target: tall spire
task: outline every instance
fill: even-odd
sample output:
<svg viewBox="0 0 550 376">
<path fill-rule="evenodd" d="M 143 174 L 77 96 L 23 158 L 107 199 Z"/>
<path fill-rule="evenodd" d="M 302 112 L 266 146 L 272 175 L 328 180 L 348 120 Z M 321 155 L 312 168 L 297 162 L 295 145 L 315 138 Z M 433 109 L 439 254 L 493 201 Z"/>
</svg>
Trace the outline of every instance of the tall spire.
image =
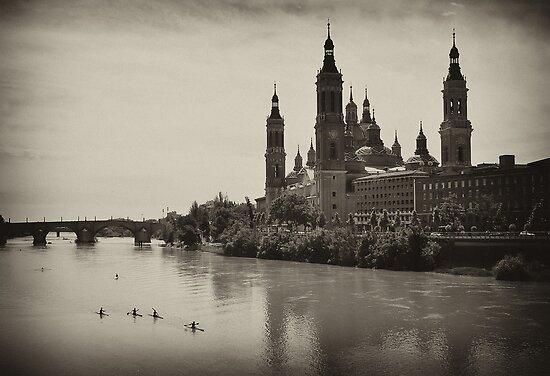
<svg viewBox="0 0 550 376">
<path fill-rule="evenodd" d="M 365 97 L 363 103 L 363 107 L 361 123 L 368 124 L 372 123 L 370 112 L 370 102 L 368 98 L 367 91 L 367 87 L 365 84 Z"/>
<path fill-rule="evenodd" d="M 459 53 L 456 43 L 455 30 L 453 27 L 452 39 L 453 37 L 453 44 L 449 54 L 450 62 L 449 68 L 449 72 L 447 76 L 447 81 L 454 80 L 465 80 L 461 73 L 459 62 Z"/>
<path fill-rule="evenodd" d="M 423 128 L 422 121 L 420 121 L 420 127 L 419 134 L 416 139 L 416 149 L 415 154 L 418 155 L 424 154 L 428 154 L 427 143 L 427 139 L 425 135 L 423 133 Z"/>
<path fill-rule="evenodd" d="M 350 84 L 350 102 L 353 102 L 353 98 L 352 87 Z"/>
<path fill-rule="evenodd" d="M 395 130 L 395 137 L 394 142 L 397 143 L 398 143 L 397 130 Z"/>
<path fill-rule="evenodd" d="M 324 45 L 324 51 L 325 51 L 324 55 L 323 66 L 321 72 L 339 73 L 336 67 L 334 57 L 334 44 L 331 39 L 330 32 L 330 20 L 328 20 L 327 25 L 327 38 Z"/>
<path fill-rule="evenodd" d="M 303 161 L 301 156 L 300 153 L 299 148 L 299 144 L 298 147 L 297 154 L 295 158 L 295 162 L 294 171 L 299 172 L 302 168 L 302 161 Z"/>
<path fill-rule="evenodd" d="M 315 162 L 316 154 L 314 149 L 313 146 L 312 137 L 311 139 L 310 148 L 307 154 L 307 160 L 306 164 L 309 168 L 313 168 L 315 166 Z"/>
<path fill-rule="evenodd" d="M 276 81 L 274 84 L 274 93 L 272 97 L 272 105 L 270 118 L 273 119 L 281 119 L 281 116 L 279 110 L 279 101 L 278 96 L 276 90 Z"/>
</svg>

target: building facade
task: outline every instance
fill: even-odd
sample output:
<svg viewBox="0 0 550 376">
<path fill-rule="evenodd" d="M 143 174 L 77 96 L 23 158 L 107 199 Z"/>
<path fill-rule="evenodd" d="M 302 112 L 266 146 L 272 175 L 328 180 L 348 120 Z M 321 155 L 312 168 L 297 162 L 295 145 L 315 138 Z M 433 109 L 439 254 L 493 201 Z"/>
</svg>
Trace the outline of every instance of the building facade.
<svg viewBox="0 0 550 376">
<path fill-rule="evenodd" d="M 473 167 L 462 169 L 460 173 L 441 173 L 432 175 L 426 179 L 417 181 L 415 189 L 416 195 L 416 210 L 423 223 L 429 224 L 433 221 L 432 214 L 434 210 L 443 200 L 451 195 L 456 195 L 457 200 L 465 210 L 473 208 L 476 203 L 480 201 L 483 195 L 491 196 L 495 202 L 502 203 L 502 210 L 509 224 L 515 224 L 519 230 L 527 220 L 534 205 L 542 199 L 545 203 L 546 216 L 550 217 L 548 206 L 550 198 L 550 158 L 537 161 L 522 165 L 515 164 L 515 157 L 511 155 L 501 155 L 498 164 L 483 164 Z M 466 218 L 466 225 L 476 224 Z"/>
<path fill-rule="evenodd" d="M 316 77 L 316 97 L 315 144 L 311 141 L 305 165 L 298 149 L 293 170 L 285 176 L 284 122 L 279 111 L 279 100 L 275 91 L 272 100 L 271 113 L 267 120 L 266 176 L 265 197 L 256 199 L 259 210 L 268 210 L 270 203 L 285 191 L 303 196 L 329 219 L 338 214 L 343 220 L 350 213 L 354 214 L 359 224 L 368 224 L 372 212 L 378 213 L 387 210 L 391 219 L 399 215 L 401 222 L 407 223 L 415 210 L 423 223 L 430 224 L 433 211 L 449 194 L 455 194 L 465 209 L 470 208 L 484 195 L 491 195 L 496 202 L 501 202 L 509 223 L 523 224 L 532 208 L 541 198 L 550 203 L 549 182 L 549 158 L 523 165 L 516 165 L 513 156 L 502 156 L 499 164 L 483 164 L 472 168 L 471 155 L 471 140 L 472 128 L 468 113 L 466 80 L 461 71 L 454 30 L 447 77 L 443 80 L 443 120 L 439 128 L 441 148 L 441 164 L 429 152 L 421 121 L 414 155 L 403 162 L 396 130 L 395 139 L 391 149 L 385 146 L 366 89 L 360 118 L 351 85 L 348 104 L 343 108 L 343 77 L 336 64 L 329 23 L 325 42 L 323 64 Z"/>
</svg>

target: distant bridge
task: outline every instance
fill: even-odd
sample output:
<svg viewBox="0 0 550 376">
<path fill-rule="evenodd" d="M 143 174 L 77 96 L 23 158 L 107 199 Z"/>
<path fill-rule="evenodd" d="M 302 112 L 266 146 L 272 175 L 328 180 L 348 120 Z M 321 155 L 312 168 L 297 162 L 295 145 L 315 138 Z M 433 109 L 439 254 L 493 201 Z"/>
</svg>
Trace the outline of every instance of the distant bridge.
<svg viewBox="0 0 550 376">
<path fill-rule="evenodd" d="M 94 243 L 97 233 L 101 230 L 108 227 L 120 227 L 130 230 L 134 236 L 136 246 L 145 243 L 150 243 L 152 234 L 161 228 L 161 224 L 157 222 L 145 221 L 138 221 L 119 219 L 111 219 L 107 220 L 95 220 L 91 221 L 85 220 L 72 221 L 36 222 L 20 222 L 16 223 L 8 222 L 0 224 L 0 239 L 7 239 L 24 234 L 33 236 L 33 245 L 46 245 L 46 236 L 51 232 L 74 232 L 77 236 L 76 243 Z"/>
</svg>

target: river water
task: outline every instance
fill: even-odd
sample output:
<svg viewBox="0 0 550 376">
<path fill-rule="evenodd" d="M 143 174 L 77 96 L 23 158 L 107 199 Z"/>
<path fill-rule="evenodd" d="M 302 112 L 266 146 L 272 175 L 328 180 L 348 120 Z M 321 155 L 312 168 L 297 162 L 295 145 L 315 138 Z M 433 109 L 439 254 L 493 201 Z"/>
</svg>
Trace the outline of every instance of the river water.
<svg viewBox="0 0 550 376">
<path fill-rule="evenodd" d="M 491 278 L 361 269 L 289 262 L 226 257 L 212 253 L 164 248 L 155 243 L 143 249 L 135 247 L 131 238 L 102 238 L 93 246 L 78 246 L 70 241 L 50 236 L 48 247 L 32 247 L 32 238 L 11 239 L 0 251 L 0 369 L 6 375 L 374 375 L 496 375 L 545 374 L 550 368 L 550 284 L 497 282 Z M 206 331 L 193 331 L 182 326 L 194 320 Z M 135 306 L 144 317 L 133 317 L 126 314 Z M 151 318 L 153 306 L 165 319 Z M 109 315 L 101 317 L 95 313 L 102 306 Z"/>
</svg>

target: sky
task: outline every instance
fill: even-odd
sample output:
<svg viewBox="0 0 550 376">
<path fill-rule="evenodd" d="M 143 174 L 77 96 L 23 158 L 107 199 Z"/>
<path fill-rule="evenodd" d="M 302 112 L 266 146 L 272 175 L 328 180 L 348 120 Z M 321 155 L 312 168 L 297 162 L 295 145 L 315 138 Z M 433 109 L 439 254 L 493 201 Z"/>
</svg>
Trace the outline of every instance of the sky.
<svg viewBox="0 0 550 376">
<path fill-rule="evenodd" d="M 431 154 L 440 160 L 439 126 L 442 120 L 442 80 L 447 74 L 453 27 L 460 54 L 460 64 L 467 81 L 469 118 L 472 124 L 472 164 L 497 162 L 499 154 L 515 154 L 517 163 L 525 163 L 549 157 L 550 128 L 548 124 L 550 75 L 550 6 L 547 1 L 407 0 L 380 1 L 340 0 L 199 0 L 180 1 L 108 0 L 86 1 L 79 0 L 15 1 L 0 0 L 0 214 L 11 221 L 122 217 L 160 218 L 166 208 L 187 214 L 192 201 L 205 202 L 221 191 L 237 203 L 263 196 L 265 183 L 266 119 L 270 112 L 273 85 L 276 81 L 281 113 L 284 117 L 287 172 L 292 169 L 298 144 L 304 158 L 315 131 L 315 76 L 322 63 L 327 21 L 330 17 L 336 64 L 343 74 L 346 105 L 351 84 L 356 104 L 361 105 L 365 86 L 386 146 L 391 146 L 397 129 L 404 159 L 412 156 L 421 119 Z"/>
</svg>

